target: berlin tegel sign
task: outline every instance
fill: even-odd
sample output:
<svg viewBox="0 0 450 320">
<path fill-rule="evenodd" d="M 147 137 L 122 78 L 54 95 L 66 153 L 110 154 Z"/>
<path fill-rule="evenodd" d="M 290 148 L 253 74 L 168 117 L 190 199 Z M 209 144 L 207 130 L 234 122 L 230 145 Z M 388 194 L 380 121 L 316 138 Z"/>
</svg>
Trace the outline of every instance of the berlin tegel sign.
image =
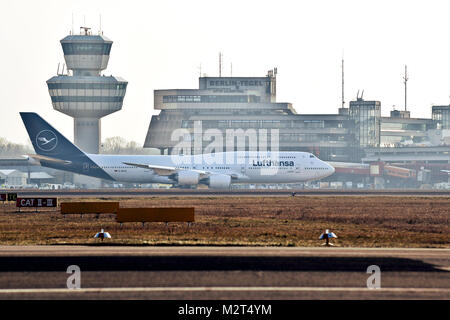
<svg viewBox="0 0 450 320">
<path fill-rule="evenodd" d="M 16 203 L 16 207 L 30 207 L 34 208 L 43 207 L 56 207 L 57 205 L 57 198 L 17 198 Z"/>
</svg>

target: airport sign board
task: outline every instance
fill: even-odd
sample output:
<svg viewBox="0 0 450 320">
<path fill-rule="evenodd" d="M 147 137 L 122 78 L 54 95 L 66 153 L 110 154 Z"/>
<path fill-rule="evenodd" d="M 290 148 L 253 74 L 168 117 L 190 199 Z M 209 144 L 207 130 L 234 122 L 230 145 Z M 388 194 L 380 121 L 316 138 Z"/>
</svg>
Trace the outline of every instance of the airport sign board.
<svg viewBox="0 0 450 320">
<path fill-rule="evenodd" d="M 0 201 L 4 201 L 2 202 L 6 201 L 7 195 L 6 193 L 1 193 L 0 196 Z"/>
<path fill-rule="evenodd" d="M 236 80 L 216 80 L 214 81 L 210 80 L 209 82 L 209 86 L 211 87 L 216 86 L 214 87 L 225 86 L 227 87 L 232 86 L 237 86 L 235 85 L 248 87 L 249 86 L 262 86 L 266 83 L 264 81 L 252 80 L 240 80 L 242 81 Z"/>
<path fill-rule="evenodd" d="M 56 207 L 57 205 L 57 198 L 17 198 L 16 203 L 16 207 L 31 207 L 35 208 L 40 207 Z"/>
<path fill-rule="evenodd" d="M 17 197 L 17 193 L 8 193 L 7 196 L 7 201 L 16 201 Z"/>
</svg>

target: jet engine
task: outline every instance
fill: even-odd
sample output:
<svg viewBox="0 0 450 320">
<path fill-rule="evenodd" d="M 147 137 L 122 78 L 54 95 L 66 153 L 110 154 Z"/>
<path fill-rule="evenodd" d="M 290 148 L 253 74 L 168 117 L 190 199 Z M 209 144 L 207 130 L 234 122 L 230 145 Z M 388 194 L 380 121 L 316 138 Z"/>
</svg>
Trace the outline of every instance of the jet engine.
<svg viewBox="0 0 450 320">
<path fill-rule="evenodd" d="M 36 159 L 29 156 L 25 156 L 27 157 L 27 160 L 28 164 L 33 165 L 41 165 L 40 161 Z"/>
<path fill-rule="evenodd" d="M 208 184 L 210 188 L 219 189 L 227 189 L 230 187 L 231 181 L 231 177 L 228 175 L 220 174 L 217 174 L 209 176 L 208 180 Z"/>
<path fill-rule="evenodd" d="M 199 182 L 199 177 L 200 179 L 199 173 L 194 172 L 190 171 L 179 171 L 181 172 L 177 172 L 175 178 L 177 181 L 179 185 L 197 185 Z"/>
</svg>

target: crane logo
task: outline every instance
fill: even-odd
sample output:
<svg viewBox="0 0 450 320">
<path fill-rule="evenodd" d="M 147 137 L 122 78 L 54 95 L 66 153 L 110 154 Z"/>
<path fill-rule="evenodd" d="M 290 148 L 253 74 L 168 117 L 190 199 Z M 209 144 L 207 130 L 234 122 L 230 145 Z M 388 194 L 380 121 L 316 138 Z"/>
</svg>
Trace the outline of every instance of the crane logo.
<svg viewBox="0 0 450 320">
<path fill-rule="evenodd" d="M 45 152 L 52 151 L 57 145 L 57 141 L 58 143 L 57 137 L 53 131 L 47 130 L 43 130 L 38 133 L 36 137 L 36 143 L 37 147 L 43 151 L 47 151 Z"/>
</svg>

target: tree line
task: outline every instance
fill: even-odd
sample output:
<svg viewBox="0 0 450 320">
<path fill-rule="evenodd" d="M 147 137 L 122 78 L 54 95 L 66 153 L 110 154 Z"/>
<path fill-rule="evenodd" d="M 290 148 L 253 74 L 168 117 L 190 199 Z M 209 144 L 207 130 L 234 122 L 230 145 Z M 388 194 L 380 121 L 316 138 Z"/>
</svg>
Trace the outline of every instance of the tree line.
<svg viewBox="0 0 450 320">
<path fill-rule="evenodd" d="M 0 155 L 3 156 L 19 156 L 29 154 L 33 154 L 35 153 L 31 144 L 26 145 L 17 143 L 13 143 L 2 137 L 0 137 Z"/>
<path fill-rule="evenodd" d="M 156 149 L 149 149 L 141 147 L 137 142 L 133 141 L 129 141 L 119 136 L 111 137 L 105 139 L 101 145 L 100 150 L 100 154 L 118 154 L 141 155 L 145 155 L 160 154 Z"/>
<path fill-rule="evenodd" d="M 133 141 L 128 141 L 121 137 L 115 136 L 117 137 L 112 137 L 106 138 L 103 142 L 100 147 L 100 154 L 122 154 L 143 155 L 160 154 L 156 149 L 146 149 L 140 146 L 137 142 Z M 26 144 L 14 143 L 7 140 L 6 138 L 0 137 L 0 156 L 20 156 L 28 154 L 34 154 L 35 152 L 31 144 L 31 143 Z"/>
</svg>

